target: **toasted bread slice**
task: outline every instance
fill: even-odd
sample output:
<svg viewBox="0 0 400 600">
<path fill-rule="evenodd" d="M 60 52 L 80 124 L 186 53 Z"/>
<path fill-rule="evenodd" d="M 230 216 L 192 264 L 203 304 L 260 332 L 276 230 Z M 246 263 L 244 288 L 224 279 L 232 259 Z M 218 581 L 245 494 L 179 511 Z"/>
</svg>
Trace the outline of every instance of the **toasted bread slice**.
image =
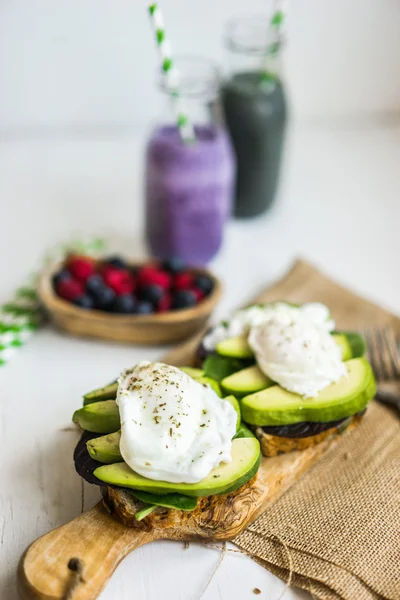
<svg viewBox="0 0 400 600">
<path fill-rule="evenodd" d="M 141 521 L 137 521 L 134 515 L 146 505 L 138 500 L 125 488 L 102 487 L 103 503 L 107 511 L 125 525 L 143 530 L 161 529 L 168 530 L 168 535 L 175 536 L 172 530 L 174 526 L 180 527 L 177 531 L 177 539 L 183 538 L 182 531 L 189 528 L 200 537 L 210 537 L 210 529 L 215 536 L 216 521 L 223 522 L 225 527 L 232 518 L 233 523 L 237 521 L 237 509 L 243 498 L 248 503 L 257 480 L 257 472 L 253 478 L 234 491 L 227 494 L 223 494 L 199 497 L 196 509 L 189 511 L 184 511 L 159 507 L 153 512 Z M 235 506 L 236 510 L 230 510 L 230 506 Z"/>
<path fill-rule="evenodd" d="M 291 438 L 267 434 L 262 427 L 257 426 L 252 428 L 254 433 L 260 442 L 261 450 L 264 457 L 272 457 L 281 454 L 299 450 L 303 450 L 316 445 L 322 442 L 329 437 L 334 436 L 338 436 L 342 434 L 347 430 L 353 430 L 361 421 L 364 414 L 352 416 L 337 426 L 317 434 L 306 437 Z"/>
</svg>

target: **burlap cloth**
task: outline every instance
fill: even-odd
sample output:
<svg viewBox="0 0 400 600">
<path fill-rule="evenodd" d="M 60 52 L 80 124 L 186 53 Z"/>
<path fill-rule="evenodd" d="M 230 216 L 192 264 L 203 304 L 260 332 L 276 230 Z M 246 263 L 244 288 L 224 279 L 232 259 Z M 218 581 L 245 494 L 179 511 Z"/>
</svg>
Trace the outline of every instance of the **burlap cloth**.
<svg viewBox="0 0 400 600">
<path fill-rule="evenodd" d="M 375 404 L 368 411 L 361 426 L 342 440 L 340 444 L 332 449 L 269 509 L 233 541 L 236 545 L 252 555 L 254 559 L 284 580 L 309 591 L 317 598 L 333 600 L 370 600 L 380 598 L 400 600 L 400 419 L 388 409 Z"/>
<path fill-rule="evenodd" d="M 326 600 L 371 600 L 380 598 L 400 600 L 400 419 L 398 415 L 374 402 L 369 408 L 362 424 L 332 448 L 296 483 L 243 532 L 234 539 L 234 543 L 258 562 L 285 581 L 309 591 L 315 598 Z M 264 302 L 282 299 L 294 302 L 321 301 L 331 308 L 338 328 L 359 329 L 372 326 L 391 326 L 400 334 L 400 320 L 389 312 L 363 299 L 337 284 L 303 261 L 297 261 L 292 270 L 281 280 L 258 295 L 255 300 Z M 185 364 L 199 342 L 199 336 L 168 354 L 168 360 L 176 364 Z"/>
</svg>

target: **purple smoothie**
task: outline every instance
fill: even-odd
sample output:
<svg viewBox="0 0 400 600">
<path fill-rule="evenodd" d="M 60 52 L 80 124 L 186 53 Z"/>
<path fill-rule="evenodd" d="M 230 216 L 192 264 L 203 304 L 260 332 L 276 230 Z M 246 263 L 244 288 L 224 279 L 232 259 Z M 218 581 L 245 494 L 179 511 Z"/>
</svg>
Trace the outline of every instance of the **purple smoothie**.
<svg viewBox="0 0 400 600">
<path fill-rule="evenodd" d="M 196 143 L 184 145 L 175 126 L 160 127 L 153 132 L 148 144 L 146 170 L 146 235 L 153 255 L 159 258 L 179 257 L 191 264 L 202 264 L 208 262 L 218 251 L 222 242 L 224 225 L 231 213 L 234 171 L 234 159 L 228 136 L 222 127 L 215 125 L 196 126 Z"/>
</svg>

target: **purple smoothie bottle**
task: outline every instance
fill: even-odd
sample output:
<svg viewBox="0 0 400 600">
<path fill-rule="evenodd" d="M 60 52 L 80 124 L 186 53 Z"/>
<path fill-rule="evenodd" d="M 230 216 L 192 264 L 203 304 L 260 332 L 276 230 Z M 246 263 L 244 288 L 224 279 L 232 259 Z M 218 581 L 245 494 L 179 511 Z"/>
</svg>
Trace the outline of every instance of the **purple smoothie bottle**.
<svg viewBox="0 0 400 600">
<path fill-rule="evenodd" d="M 152 254 L 159 258 L 179 257 L 191 264 L 204 264 L 213 258 L 222 244 L 224 226 L 231 213 L 234 175 L 235 169 L 232 149 L 225 129 L 219 124 L 211 122 L 212 109 L 219 91 L 219 76 L 213 65 L 204 60 L 191 58 L 179 60 L 180 92 L 184 99 L 187 110 L 195 129 L 196 141 L 192 143 L 183 143 L 171 113 L 170 123 L 165 122 L 154 130 L 148 143 L 146 159 L 146 237 Z"/>
</svg>

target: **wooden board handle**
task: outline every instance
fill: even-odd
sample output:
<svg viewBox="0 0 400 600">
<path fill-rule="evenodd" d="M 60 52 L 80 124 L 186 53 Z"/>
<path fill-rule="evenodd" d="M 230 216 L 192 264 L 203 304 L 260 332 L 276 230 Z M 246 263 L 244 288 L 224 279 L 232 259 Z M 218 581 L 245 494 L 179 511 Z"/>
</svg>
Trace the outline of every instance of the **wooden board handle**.
<svg viewBox="0 0 400 600">
<path fill-rule="evenodd" d="M 126 527 L 107 513 L 101 501 L 95 507 L 68 523 L 44 535 L 28 547 L 21 559 L 18 570 L 18 587 L 21 600 L 93 600 L 97 598 L 107 581 L 123 558 L 134 549 L 154 539 L 154 533 Z"/>
</svg>

